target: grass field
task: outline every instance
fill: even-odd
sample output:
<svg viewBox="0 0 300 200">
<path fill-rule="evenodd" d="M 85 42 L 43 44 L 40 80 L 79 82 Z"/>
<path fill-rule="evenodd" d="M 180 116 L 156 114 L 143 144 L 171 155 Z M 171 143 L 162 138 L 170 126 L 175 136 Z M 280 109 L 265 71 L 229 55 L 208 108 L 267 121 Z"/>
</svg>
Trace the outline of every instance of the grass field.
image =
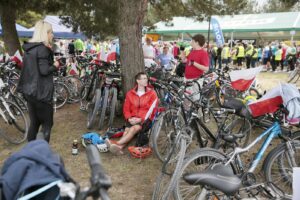
<svg viewBox="0 0 300 200">
<path fill-rule="evenodd" d="M 156 177 L 160 171 L 161 165 L 160 161 L 153 156 L 143 160 L 132 158 L 127 154 L 120 156 L 115 156 L 109 153 L 101 153 L 101 157 L 106 171 L 112 178 L 113 186 L 109 191 L 112 200 L 134 200 L 151 199 L 153 187 Z M 79 155 L 75 156 L 71 155 L 72 142 L 75 138 L 79 140 L 82 134 L 88 131 L 86 128 L 86 114 L 80 111 L 78 103 L 73 105 L 67 105 L 60 110 L 57 111 L 54 116 L 55 120 L 52 132 L 50 144 L 54 151 L 62 156 L 67 170 L 73 178 L 83 186 L 88 186 L 89 184 L 90 172 L 86 157 L 84 148 L 80 145 Z M 261 73 L 258 77 L 259 82 L 263 90 L 267 90 L 276 86 L 280 81 L 284 82 L 287 78 L 287 73 L 276 73 L 276 74 L 268 72 L 269 73 Z M 13 145 L 0 138 L 0 165 L 1 167 L 5 159 L 25 145 L 26 144 L 17 145 Z M 122 119 L 116 119 L 115 127 L 120 127 L 123 123 Z"/>
</svg>

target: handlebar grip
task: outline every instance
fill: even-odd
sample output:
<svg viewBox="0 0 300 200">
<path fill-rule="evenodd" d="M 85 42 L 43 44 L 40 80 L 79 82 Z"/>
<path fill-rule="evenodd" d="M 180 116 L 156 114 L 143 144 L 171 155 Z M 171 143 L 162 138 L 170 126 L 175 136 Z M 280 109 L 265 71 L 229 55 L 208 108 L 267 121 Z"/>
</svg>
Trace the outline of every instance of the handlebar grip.
<svg viewBox="0 0 300 200">
<path fill-rule="evenodd" d="M 94 177 L 94 175 L 101 173 L 101 172 L 103 169 L 101 165 L 101 161 L 98 150 L 95 145 L 87 145 L 86 150 L 88 162 L 92 172 L 92 177 Z"/>
</svg>

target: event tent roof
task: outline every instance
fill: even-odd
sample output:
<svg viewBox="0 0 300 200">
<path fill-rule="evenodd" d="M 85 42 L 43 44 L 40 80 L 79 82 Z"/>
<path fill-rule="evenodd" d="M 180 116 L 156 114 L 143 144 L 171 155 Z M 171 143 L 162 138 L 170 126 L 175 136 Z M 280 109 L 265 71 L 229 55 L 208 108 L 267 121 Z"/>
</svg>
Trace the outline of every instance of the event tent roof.
<svg viewBox="0 0 300 200">
<path fill-rule="evenodd" d="M 229 15 L 221 16 L 212 16 L 218 20 L 224 34 L 225 33 L 250 33 L 254 32 L 257 38 L 257 33 L 265 32 L 300 31 L 300 12 L 280 12 L 278 13 L 252 14 L 235 15 L 233 16 Z M 194 18 L 178 17 L 174 17 L 172 21 L 168 22 L 159 22 L 155 24 L 155 30 L 150 30 L 146 33 L 170 34 L 187 33 L 206 33 L 208 30 L 208 22 L 206 21 L 199 22 Z M 288 34 L 290 38 L 290 34 L 288 33 Z"/>
<path fill-rule="evenodd" d="M 32 36 L 32 31 L 18 24 L 16 24 L 16 29 L 18 33 L 19 37 L 28 37 Z M 0 35 L 2 35 L 2 27 L 0 23 Z"/>
<path fill-rule="evenodd" d="M 54 37 L 57 38 L 64 38 L 68 39 L 75 38 L 86 38 L 86 36 L 82 33 L 75 33 L 73 32 L 71 27 L 68 27 L 62 24 L 62 20 L 57 16 L 46 16 L 43 20 L 51 24 L 53 29 Z M 33 27 L 28 30 L 34 31 L 34 27 Z"/>
</svg>

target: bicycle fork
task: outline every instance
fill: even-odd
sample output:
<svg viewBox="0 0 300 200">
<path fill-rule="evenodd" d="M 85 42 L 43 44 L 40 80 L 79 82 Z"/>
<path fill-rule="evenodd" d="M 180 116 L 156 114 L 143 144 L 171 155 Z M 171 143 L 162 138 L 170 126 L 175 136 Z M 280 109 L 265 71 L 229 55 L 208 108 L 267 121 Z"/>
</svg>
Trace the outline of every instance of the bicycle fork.
<svg viewBox="0 0 300 200">
<path fill-rule="evenodd" d="M 286 142 L 287 152 L 287 160 L 290 166 L 295 167 L 297 167 L 297 165 L 294 157 L 295 153 L 295 148 L 293 144 L 291 144 L 291 141 L 287 141 L 289 142 Z"/>
</svg>

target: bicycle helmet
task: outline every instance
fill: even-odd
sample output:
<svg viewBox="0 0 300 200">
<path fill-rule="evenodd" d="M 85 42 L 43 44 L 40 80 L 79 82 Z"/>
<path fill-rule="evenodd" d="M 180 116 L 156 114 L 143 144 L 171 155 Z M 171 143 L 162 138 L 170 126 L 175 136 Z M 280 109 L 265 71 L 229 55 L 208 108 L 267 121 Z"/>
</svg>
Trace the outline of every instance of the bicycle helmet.
<svg viewBox="0 0 300 200">
<path fill-rule="evenodd" d="M 142 159 L 147 157 L 151 155 L 152 153 L 152 149 L 150 147 L 146 146 L 142 147 L 130 146 L 129 148 L 128 146 L 128 151 L 129 151 L 131 156 L 135 158 L 140 158 Z"/>
</svg>

